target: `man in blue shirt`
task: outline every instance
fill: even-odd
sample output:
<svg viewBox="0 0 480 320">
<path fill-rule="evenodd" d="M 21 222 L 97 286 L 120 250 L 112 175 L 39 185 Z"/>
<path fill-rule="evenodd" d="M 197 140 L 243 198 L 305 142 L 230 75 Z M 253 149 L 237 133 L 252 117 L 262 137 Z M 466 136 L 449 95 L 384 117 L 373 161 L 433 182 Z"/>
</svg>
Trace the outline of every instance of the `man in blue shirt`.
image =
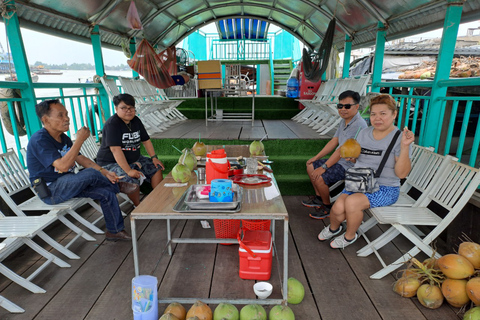
<svg viewBox="0 0 480 320">
<path fill-rule="evenodd" d="M 82 144 L 90 135 L 89 128 L 83 127 L 76 132 L 76 140 L 72 143 L 71 139 L 64 133 L 69 130 L 70 121 L 66 108 L 57 100 L 46 100 L 36 105 L 36 112 L 44 127 L 32 135 L 29 141 L 27 149 L 27 163 L 31 182 L 36 182 L 44 183 L 45 192 L 39 195 L 46 204 L 58 204 L 75 197 L 87 197 L 100 201 L 107 229 L 106 240 L 132 240 L 124 228 L 124 222 L 116 194 L 120 191 L 127 193 L 135 192 L 139 187 L 128 183 L 118 184 L 118 178 L 115 173 L 105 170 L 94 162 L 79 153 Z M 86 168 L 78 173 L 74 172 L 75 162 Z"/>
</svg>

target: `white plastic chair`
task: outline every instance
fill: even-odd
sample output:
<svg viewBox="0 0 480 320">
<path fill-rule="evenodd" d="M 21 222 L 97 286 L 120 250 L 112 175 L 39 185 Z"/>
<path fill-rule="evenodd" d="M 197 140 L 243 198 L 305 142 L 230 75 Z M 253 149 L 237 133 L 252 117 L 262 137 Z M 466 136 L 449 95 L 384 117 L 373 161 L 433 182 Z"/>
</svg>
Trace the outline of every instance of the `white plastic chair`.
<svg viewBox="0 0 480 320">
<path fill-rule="evenodd" d="M 26 311 L 14 303 L 4 297 L 0 295 L 0 306 L 2 307 L 11 313 L 23 313 Z"/>
<path fill-rule="evenodd" d="M 0 154 L 0 179 L 3 184 L 6 192 L 0 188 L 0 194 L 4 200 L 17 215 L 25 215 L 22 211 L 47 211 L 58 216 L 58 219 L 78 235 L 65 247 L 68 248 L 79 236 L 89 241 L 95 241 L 96 239 L 78 227 L 65 217 L 66 213 L 89 229 L 97 234 L 104 234 L 104 231 L 95 226 L 96 222 L 103 218 L 102 208 L 92 199 L 88 198 L 73 198 L 60 204 L 54 205 L 49 205 L 43 202 L 36 194 L 31 186 L 28 175 L 24 169 L 18 157 L 12 149 L 6 153 Z M 94 223 L 90 222 L 79 215 L 75 210 L 86 204 L 88 204 L 102 214 Z M 31 198 L 25 200 L 21 203 L 17 205 L 11 198 L 11 196 L 26 189 L 30 189 L 33 194 Z"/>
<path fill-rule="evenodd" d="M 43 248 L 31 239 L 35 236 L 45 234 L 42 230 L 58 219 L 54 215 L 28 216 L 17 216 L 7 217 L 0 211 L 0 238 L 5 239 L 0 244 L 0 272 L 9 279 L 30 291 L 34 293 L 45 293 L 46 291 L 32 282 L 31 281 L 52 262 L 60 267 L 70 267 L 70 265 Z M 23 244 L 28 246 L 46 259 L 37 269 L 26 278 L 19 275 L 2 263 L 4 259 L 17 250 Z"/>
<path fill-rule="evenodd" d="M 432 256 L 435 252 L 430 245 L 448 226 L 460 212 L 469 200 L 477 188 L 480 182 L 480 170 L 461 163 L 447 155 L 447 165 L 439 169 L 435 176 L 435 180 L 431 182 L 429 186 L 412 207 L 396 206 L 368 209 L 380 224 L 390 224 L 392 227 L 368 245 L 368 250 L 362 250 L 365 254 L 375 251 L 392 241 L 399 233 L 403 235 L 414 245 L 411 249 L 391 264 L 387 265 L 377 253 L 383 268 L 369 277 L 373 279 L 379 279 L 400 267 L 412 257 L 422 251 L 428 256 Z M 428 207 L 432 202 L 441 206 L 447 213 L 443 218 Z M 413 226 L 421 226 L 419 225 L 432 227 L 431 231 L 423 237 L 419 236 Z M 435 255 L 438 259 L 440 256 L 437 252 Z"/>
</svg>

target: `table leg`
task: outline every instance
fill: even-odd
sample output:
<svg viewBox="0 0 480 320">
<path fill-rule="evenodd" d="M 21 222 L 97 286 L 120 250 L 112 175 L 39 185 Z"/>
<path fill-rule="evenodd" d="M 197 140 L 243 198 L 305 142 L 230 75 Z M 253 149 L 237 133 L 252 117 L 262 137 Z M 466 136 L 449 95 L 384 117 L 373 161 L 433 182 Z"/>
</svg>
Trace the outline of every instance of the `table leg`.
<svg viewBox="0 0 480 320">
<path fill-rule="evenodd" d="M 170 219 L 167 219 L 167 238 L 168 248 L 168 252 L 171 257 L 172 254 L 171 237 L 171 232 Z"/>
<path fill-rule="evenodd" d="M 275 239 L 275 221 L 273 218 L 271 221 L 271 229 L 270 229 L 272 236 L 272 240 L 273 238 L 275 242 L 276 237 Z M 275 250 L 272 250 L 272 256 L 275 256 Z"/>
<path fill-rule="evenodd" d="M 135 276 L 139 276 L 139 267 L 138 254 L 137 245 L 136 226 L 135 219 L 131 218 L 131 225 L 132 245 L 132 249 L 134 261 L 134 266 Z"/>
<path fill-rule="evenodd" d="M 208 126 L 208 92 L 206 89 L 205 94 L 205 125 Z"/>
<path fill-rule="evenodd" d="M 284 255 L 283 260 L 284 258 L 283 273 L 283 299 L 286 304 L 287 298 L 288 290 L 288 244 L 289 224 L 288 217 L 285 217 L 284 220 Z"/>
</svg>

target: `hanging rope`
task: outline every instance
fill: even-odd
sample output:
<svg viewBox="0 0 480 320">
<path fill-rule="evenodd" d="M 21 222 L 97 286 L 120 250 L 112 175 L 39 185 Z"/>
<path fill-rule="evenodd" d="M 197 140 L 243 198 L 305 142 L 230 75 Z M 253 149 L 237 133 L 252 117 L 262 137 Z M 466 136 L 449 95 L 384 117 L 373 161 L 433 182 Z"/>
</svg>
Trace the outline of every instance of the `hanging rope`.
<svg viewBox="0 0 480 320">
<path fill-rule="evenodd" d="M 302 58 L 305 77 L 309 80 L 313 82 L 318 82 L 325 71 L 328 65 L 330 54 L 332 47 L 336 23 L 336 19 L 334 17 L 330 22 L 321 45 L 317 52 L 313 51 L 309 51 L 304 47 L 303 52 Z"/>
<path fill-rule="evenodd" d="M 4 0 L 0 5 L 1 14 L 2 16 L 5 20 L 9 20 L 16 12 L 16 8 L 12 0 Z"/>
</svg>

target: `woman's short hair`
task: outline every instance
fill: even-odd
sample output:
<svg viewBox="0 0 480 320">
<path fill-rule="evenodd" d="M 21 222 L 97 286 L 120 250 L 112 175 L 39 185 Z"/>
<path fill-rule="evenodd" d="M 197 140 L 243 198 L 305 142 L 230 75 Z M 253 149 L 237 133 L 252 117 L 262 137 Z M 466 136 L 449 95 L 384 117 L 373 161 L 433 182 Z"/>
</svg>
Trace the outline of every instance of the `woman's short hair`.
<svg viewBox="0 0 480 320">
<path fill-rule="evenodd" d="M 50 100 L 45 100 L 39 103 L 35 106 L 35 110 L 38 117 L 41 120 L 44 115 L 49 115 L 50 111 L 50 105 L 60 103 L 59 99 L 52 99 Z"/>
<path fill-rule="evenodd" d="M 129 94 L 123 93 L 125 94 L 120 94 L 116 96 L 113 97 L 113 102 L 116 108 L 122 101 L 127 105 L 130 106 L 135 107 L 135 100 L 133 96 Z"/>
<path fill-rule="evenodd" d="M 396 112 L 397 110 L 397 103 L 396 101 L 391 95 L 387 94 L 382 94 L 372 98 L 370 101 L 370 110 L 374 105 L 379 104 L 385 104 L 392 112 Z"/>
</svg>

